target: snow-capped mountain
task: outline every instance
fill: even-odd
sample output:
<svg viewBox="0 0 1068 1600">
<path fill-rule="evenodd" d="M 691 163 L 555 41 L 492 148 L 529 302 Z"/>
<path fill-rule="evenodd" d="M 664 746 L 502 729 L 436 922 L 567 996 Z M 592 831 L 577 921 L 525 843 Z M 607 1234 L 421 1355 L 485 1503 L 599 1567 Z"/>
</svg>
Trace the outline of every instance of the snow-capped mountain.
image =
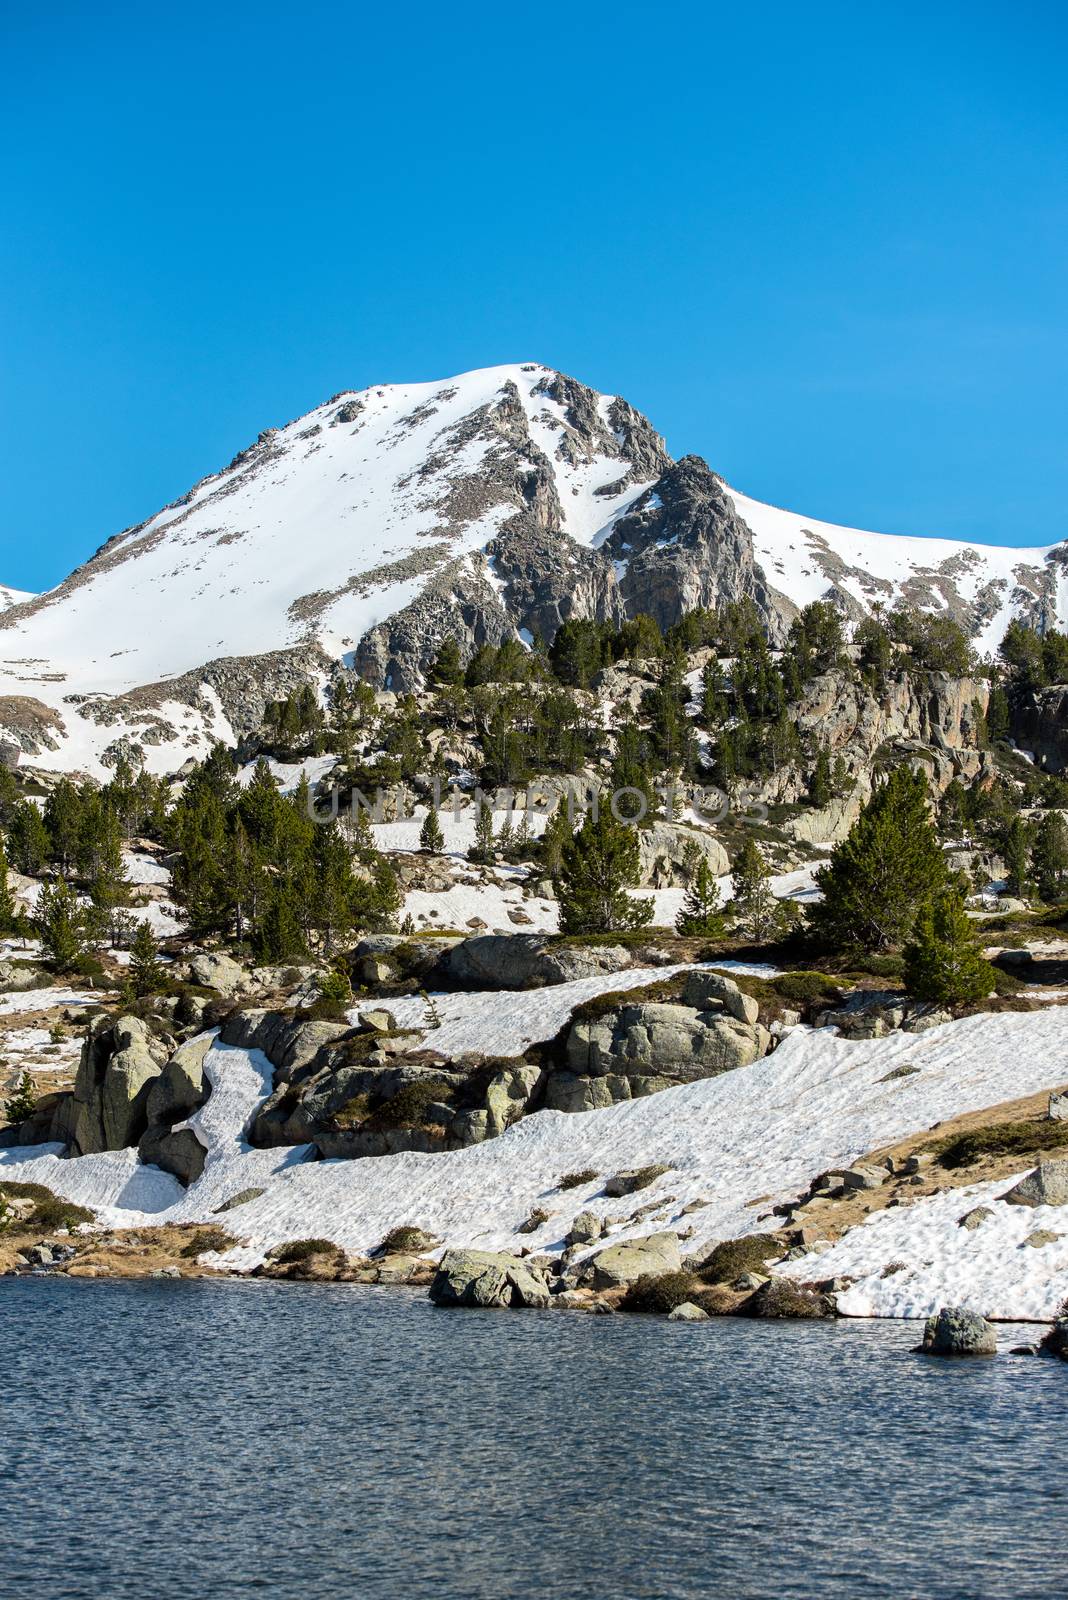
<svg viewBox="0 0 1068 1600">
<path fill-rule="evenodd" d="M 995 647 L 1011 614 L 1047 623 L 1068 617 L 1068 546 L 1023 550 L 863 533 L 796 517 L 737 494 L 696 455 L 673 462 L 651 424 L 620 397 L 604 397 L 550 368 L 524 364 L 480 370 L 438 383 L 385 386 L 345 393 L 259 440 L 154 517 L 114 537 L 58 587 L 38 597 L 0 590 L 0 737 L 19 746 L 32 765 L 102 773 L 120 748 L 136 746 L 154 770 L 172 770 L 216 737 L 230 739 L 259 725 L 265 701 L 344 669 L 396 690 L 413 687 L 448 634 L 468 648 L 514 636 L 548 638 L 569 615 L 614 619 L 647 610 L 666 626 L 689 608 L 750 596 L 780 639 L 797 607 L 827 594 L 855 617 L 876 600 L 943 608 L 964 624 L 983 650 Z"/>
</svg>

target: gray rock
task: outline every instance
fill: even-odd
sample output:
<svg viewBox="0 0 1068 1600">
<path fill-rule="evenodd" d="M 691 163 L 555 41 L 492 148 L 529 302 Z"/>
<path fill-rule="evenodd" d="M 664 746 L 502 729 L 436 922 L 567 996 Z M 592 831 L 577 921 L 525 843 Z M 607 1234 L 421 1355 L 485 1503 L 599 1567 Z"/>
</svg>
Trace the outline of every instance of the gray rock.
<svg viewBox="0 0 1068 1600">
<path fill-rule="evenodd" d="M 704 858 L 714 877 L 724 876 L 730 869 L 729 856 L 720 841 L 709 831 L 686 825 L 655 820 L 638 830 L 640 879 L 642 885 L 660 888 L 685 887 L 690 882 L 696 862 Z"/>
<path fill-rule="evenodd" d="M 509 1308 L 526 1307 L 541 1308 L 549 1305 L 550 1297 L 544 1279 L 518 1258 L 507 1254 L 488 1251 L 456 1249 L 445 1251 L 429 1291 L 431 1300 L 439 1306 L 474 1308 Z"/>
<path fill-rule="evenodd" d="M 633 965 L 632 953 L 624 946 L 570 946 L 556 942 L 544 934 L 489 934 L 462 940 L 443 953 L 438 964 L 441 975 L 452 984 L 479 989 L 529 989 L 622 971 Z"/>
<path fill-rule="evenodd" d="M 157 1166 L 175 1177 L 187 1187 L 203 1174 L 207 1151 L 191 1127 L 172 1131 L 161 1124 L 147 1130 L 139 1142 L 138 1149 L 142 1161 Z"/>
<path fill-rule="evenodd" d="M 982 1316 L 962 1308 L 943 1307 L 937 1314 L 927 1320 L 921 1345 L 917 1348 L 920 1353 L 945 1357 L 992 1355 L 996 1353 L 996 1336 L 993 1328 Z"/>
<path fill-rule="evenodd" d="M 980 1206 L 972 1208 L 958 1219 L 958 1226 L 967 1230 L 973 1231 L 980 1227 L 985 1221 L 994 1215 L 993 1211 L 988 1206 Z"/>
<path fill-rule="evenodd" d="M 247 992 L 254 986 L 252 977 L 241 965 L 222 952 L 202 952 L 193 958 L 189 967 L 191 981 L 203 987 L 210 988 L 227 997 L 234 996 L 241 992 Z"/>
<path fill-rule="evenodd" d="M 210 1034 L 204 1034 L 183 1044 L 173 1053 L 152 1085 L 146 1103 L 146 1112 L 149 1124 L 171 1122 L 187 1116 L 205 1102 L 211 1089 L 204 1070 L 205 1057 L 214 1040 Z"/>
<path fill-rule="evenodd" d="M 688 1006 L 659 1003 L 637 1003 L 623 1006 L 593 1020 L 574 1023 L 567 1037 L 566 1058 L 569 1071 L 577 1075 L 663 1076 L 678 1082 L 691 1081 L 748 1065 L 767 1053 L 771 1035 L 761 1026 L 736 1020 L 724 1011 L 699 1010 Z"/>
<path fill-rule="evenodd" d="M 711 1320 L 706 1312 L 692 1302 L 683 1302 L 672 1310 L 668 1315 L 668 1320 L 675 1322 L 701 1322 Z"/>
<path fill-rule="evenodd" d="M 624 1197 L 648 1188 L 659 1178 L 672 1169 L 664 1164 L 652 1164 L 641 1168 L 623 1170 L 608 1177 L 604 1185 L 604 1194 L 611 1197 Z"/>
<path fill-rule="evenodd" d="M 696 970 L 688 975 L 682 993 L 682 1003 L 702 1012 L 717 1002 L 724 1007 L 728 1015 L 743 1023 L 754 1024 L 759 1021 L 759 1003 L 753 998 L 743 993 L 734 981 L 720 972 Z"/>
<path fill-rule="evenodd" d="M 565 1243 L 573 1245 L 584 1245 L 596 1242 L 603 1236 L 606 1230 L 605 1219 L 588 1210 L 580 1213 L 575 1218 L 566 1236 Z"/>
<path fill-rule="evenodd" d="M 491 1079 L 486 1091 L 486 1138 L 498 1137 L 510 1125 L 529 1111 L 544 1080 L 544 1073 L 540 1067 L 523 1065 L 504 1070 Z"/>
<path fill-rule="evenodd" d="M 1054 1092 L 1049 1095 L 1048 1110 L 1048 1118 L 1053 1121 L 1068 1121 L 1068 1092 Z"/>
<path fill-rule="evenodd" d="M 601 1251 L 589 1262 L 584 1264 L 582 1275 L 584 1281 L 599 1289 L 626 1285 L 643 1276 L 658 1276 L 683 1269 L 677 1234 L 670 1232 L 663 1232 L 620 1242 Z"/>
<path fill-rule="evenodd" d="M 19 992 L 35 988 L 41 984 L 41 975 L 30 968 L 19 966 L 9 961 L 1 961 L 0 966 L 0 992 Z"/>
<path fill-rule="evenodd" d="M 1041 1248 L 1058 1241 L 1064 1236 L 1046 1229 L 1038 1229 L 1031 1232 L 1021 1243 L 1021 1247 Z"/>
<path fill-rule="evenodd" d="M 1042 1158 L 1034 1171 L 1023 1179 L 1002 1197 L 1007 1203 L 1035 1207 L 1044 1205 L 1055 1206 L 1068 1205 L 1068 1159 L 1050 1160 Z"/>
<path fill-rule="evenodd" d="M 358 1017 L 358 1022 L 361 1029 L 385 1035 L 395 1033 L 397 1028 L 396 1020 L 391 1012 L 384 1008 L 375 1008 L 359 1012 Z"/>
</svg>

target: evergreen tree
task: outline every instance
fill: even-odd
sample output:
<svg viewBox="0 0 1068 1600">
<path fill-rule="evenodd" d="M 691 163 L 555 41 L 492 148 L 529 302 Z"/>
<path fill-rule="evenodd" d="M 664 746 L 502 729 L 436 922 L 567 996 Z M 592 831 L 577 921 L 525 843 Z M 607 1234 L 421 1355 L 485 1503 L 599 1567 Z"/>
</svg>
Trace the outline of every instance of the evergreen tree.
<svg viewBox="0 0 1068 1600">
<path fill-rule="evenodd" d="M 720 905 L 719 887 L 706 859 L 703 855 L 698 863 L 675 924 L 676 932 L 683 936 L 722 937 L 725 930 L 725 921 Z"/>
<path fill-rule="evenodd" d="M 0 935 L 17 931 L 20 921 L 14 898 L 9 885 L 8 864 L 5 842 L 0 835 Z"/>
<path fill-rule="evenodd" d="M 38 877 L 50 858 L 51 844 L 49 834 L 39 809 L 32 801 L 25 800 L 19 803 L 10 816 L 8 823 L 8 847 L 10 862 L 19 872 L 32 877 Z"/>
<path fill-rule="evenodd" d="M 637 884 L 640 876 L 640 856 L 637 836 L 634 828 L 616 822 L 608 809 L 588 812 L 579 832 L 563 845 L 561 864 L 554 881 L 560 908 L 560 929 L 565 934 L 605 933 L 632 930 L 649 924 L 654 908 L 650 900 L 637 900 L 626 894 L 626 888 Z"/>
<path fill-rule="evenodd" d="M 444 834 L 436 811 L 432 806 L 428 811 L 420 832 L 419 840 L 421 850 L 435 854 L 442 852 L 444 845 Z"/>
<path fill-rule="evenodd" d="M 51 884 L 42 884 L 34 915 L 34 922 L 43 947 L 56 970 L 61 973 L 71 971 L 85 954 L 88 941 L 88 931 L 85 910 L 80 904 L 74 891 L 62 877 Z"/>
<path fill-rule="evenodd" d="M 13 1095 L 7 1099 L 4 1109 L 6 1121 L 14 1126 L 27 1120 L 36 1112 L 39 1100 L 34 1081 L 29 1072 L 24 1070 Z"/>
<path fill-rule="evenodd" d="M 548 818 L 539 843 L 539 858 L 549 875 L 554 877 L 559 871 L 562 864 L 564 847 L 573 839 L 574 831 L 565 805 L 562 800 L 555 810 Z"/>
<path fill-rule="evenodd" d="M 1023 817 L 1017 814 L 1012 816 L 1002 833 L 1001 850 L 1006 870 L 1006 886 L 1010 895 L 1026 899 L 1030 888 L 1030 871 L 1033 830 Z"/>
<path fill-rule="evenodd" d="M 911 941 L 904 947 L 906 991 L 915 998 L 945 1004 L 961 1004 L 981 1000 L 993 990 L 995 976 L 992 967 L 982 958 L 975 928 L 966 913 L 962 896 L 956 889 L 946 889 L 922 907 L 917 917 Z"/>
<path fill-rule="evenodd" d="M 837 950 L 855 948 L 876 951 L 901 943 L 909 936 L 918 908 L 940 890 L 945 880 L 945 864 L 929 814 L 926 777 L 900 765 L 874 792 L 844 841 L 835 847 L 828 865 L 815 875 L 824 900 L 811 910 L 811 926 L 818 937 Z"/>
<path fill-rule="evenodd" d="M 475 820 L 474 841 L 468 852 L 468 858 L 473 864 L 491 864 L 495 855 L 492 811 L 489 806 L 480 801 L 477 806 Z"/>
<path fill-rule="evenodd" d="M 823 809 L 829 804 L 832 798 L 831 764 L 827 748 L 823 747 L 818 752 L 808 783 L 808 798 L 811 805 L 818 809 Z"/>
<path fill-rule="evenodd" d="M 1040 896 L 1047 904 L 1063 901 L 1068 895 L 1068 826 L 1061 811 L 1048 811 L 1039 824 L 1032 851 L 1031 866 Z"/>
<path fill-rule="evenodd" d="M 142 997 L 158 992 L 162 986 L 165 976 L 164 968 L 159 958 L 159 946 L 150 924 L 145 920 L 139 920 L 131 947 L 130 979 L 135 995 Z"/>
<path fill-rule="evenodd" d="M 125 922 L 124 910 L 130 904 L 131 890 L 122 853 L 122 835 L 118 817 L 108 809 L 100 814 L 96 830 L 89 877 L 89 891 L 91 902 L 98 912 L 101 928 L 114 945 L 118 941 Z"/>
<path fill-rule="evenodd" d="M 734 893 L 732 908 L 743 931 L 753 940 L 764 940 L 777 930 L 778 922 L 778 906 L 770 886 L 771 871 L 755 840 L 748 836 L 732 866 L 732 878 Z"/>
<path fill-rule="evenodd" d="M 429 671 L 429 682 L 434 687 L 439 688 L 458 685 L 463 682 L 464 672 L 458 643 L 455 638 L 449 637 L 444 640 L 437 656 Z"/>
</svg>

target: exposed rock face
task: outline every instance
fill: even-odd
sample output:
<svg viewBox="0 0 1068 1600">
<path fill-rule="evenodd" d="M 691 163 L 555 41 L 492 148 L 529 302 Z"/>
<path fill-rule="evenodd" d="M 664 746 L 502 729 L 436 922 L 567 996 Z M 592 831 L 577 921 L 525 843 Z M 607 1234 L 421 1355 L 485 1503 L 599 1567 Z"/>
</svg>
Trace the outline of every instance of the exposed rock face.
<svg viewBox="0 0 1068 1600">
<path fill-rule="evenodd" d="M 73 1093 L 62 1098 L 55 1114 L 51 1137 L 69 1146 L 73 1154 L 84 1155 L 137 1144 L 147 1125 L 149 1096 L 168 1053 L 139 1018 L 127 1016 L 113 1022 L 105 1016 L 90 1024 L 83 1047 Z"/>
<path fill-rule="evenodd" d="M 993 1328 L 981 1315 L 959 1308 L 943 1307 L 935 1316 L 927 1319 L 922 1344 L 917 1348 L 920 1352 L 934 1356 L 957 1357 L 992 1355 L 996 1353 L 996 1336 Z"/>
<path fill-rule="evenodd" d="M 703 607 L 714 609 L 734 600 L 751 599 L 775 639 L 782 636 L 789 612 L 780 607 L 754 557 L 751 531 L 741 519 L 723 482 L 697 455 L 689 455 L 669 467 L 629 514 L 618 520 L 603 548 L 614 560 L 626 566 L 620 585 L 628 614 L 651 614 L 665 630 L 686 612 Z"/>
<path fill-rule="evenodd" d="M 196 956 L 190 964 L 190 978 L 195 983 L 215 990 L 227 997 L 248 991 L 254 986 L 251 977 L 240 964 L 224 953 L 214 952 L 205 952 Z"/>
<path fill-rule="evenodd" d="M 1011 1189 L 1002 1197 L 1007 1203 L 1032 1207 L 1041 1206 L 1068 1206 L 1068 1159 L 1053 1160 L 1041 1159 L 1036 1169 Z"/>
<path fill-rule="evenodd" d="M 716 838 L 705 831 L 673 823 L 656 821 L 638 830 L 641 884 L 664 888 L 688 885 L 698 862 L 702 859 L 706 861 L 713 876 L 718 877 L 730 872 L 730 863 L 726 850 Z"/>
<path fill-rule="evenodd" d="M 430 1288 L 430 1298 L 436 1305 L 458 1308 L 544 1308 L 550 1304 L 550 1296 L 544 1279 L 516 1256 L 488 1251 L 455 1249 L 445 1252 Z"/>
</svg>

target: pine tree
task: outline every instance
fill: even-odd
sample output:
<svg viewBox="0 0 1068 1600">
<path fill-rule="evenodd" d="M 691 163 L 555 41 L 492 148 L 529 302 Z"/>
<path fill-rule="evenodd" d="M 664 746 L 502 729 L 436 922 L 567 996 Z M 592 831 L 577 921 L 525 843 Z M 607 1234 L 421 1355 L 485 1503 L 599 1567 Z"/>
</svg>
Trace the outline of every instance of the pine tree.
<svg viewBox="0 0 1068 1600">
<path fill-rule="evenodd" d="M 566 806 L 562 800 L 554 812 L 547 818 L 546 825 L 539 841 L 539 858 L 547 873 L 552 877 L 559 871 L 562 863 L 564 846 L 574 837 L 574 830 L 568 815 Z"/>
<path fill-rule="evenodd" d="M 131 947 L 130 979 L 135 995 L 141 997 L 158 992 L 163 984 L 165 975 L 163 966 L 159 959 L 159 946 L 150 924 L 145 920 L 139 920 Z"/>
<path fill-rule="evenodd" d="M 1068 892 L 1068 826 L 1061 811 L 1048 811 L 1039 824 L 1031 855 L 1031 865 L 1040 896 L 1046 903 L 1056 903 L 1064 900 Z"/>
<path fill-rule="evenodd" d="M 691 883 L 676 921 L 676 931 L 680 936 L 722 937 L 725 929 L 725 921 L 720 906 L 719 887 L 706 858 L 702 856 L 698 863 Z"/>
<path fill-rule="evenodd" d="M 1006 870 L 1006 886 L 1010 895 L 1025 898 L 1030 890 L 1030 872 L 1033 831 L 1028 823 L 1019 815 L 1014 815 L 1003 832 L 1001 850 Z"/>
<path fill-rule="evenodd" d="M 956 889 L 946 889 L 922 907 L 916 919 L 912 940 L 904 947 L 906 991 L 915 998 L 945 1004 L 960 1004 L 981 1000 L 993 990 L 995 977 L 992 967 L 982 958 L 974 925 L 968 917 L 961 894 Z"/>
<path fill-rule="evenodd" d="M 37 1109 L 39 1099 L 34 1081 L 29 1072 L 23 1071 L 14 1094 L 6 1100 L 4 1110 L 6 1119 L 9 1124 L 16 1125 L 29 1119 Z"/>
<path fill-rule="evenodd" d="M 495 848 L 492 813 L 489 806 L 479 802 L 476 810 L 474 840 L 468 851 L 468 859 L 474 864 L 490 864 L 495 858 Z"/>
<path fill-rule="evenodd" d="M 14 898 L 9 885 L 7 854 L 4 839 L 0 835 L 0 935 L 17 931 L 20 921 Z"/>
<path fill-rule="evenodd" d="M 581 828 L 563 847 L 561 865 L 555 879 L 556 896 L 560 904 L 560 929 L 567 934 L 605 933 L 633 930 L 647 925 L 653 918 L 653 902 L 634 899 L 624 891 L 639 882 L 640 872 L 640 853 L 635 829 L 615 821 L 608 808 L 588 812 Z"/>
<path fill-rule="evenodd" d="M 828 750 L 824 747 L 819 750 L 808 784 L 808 798 L 811 805 L 818 809 L 824 809 L 832 800 L 831 765 Z"/>
<path fill-rule="evenodd" d="M 444 845 L 444 836 L 436 810 L 432 806 L 428 811 L 420 832 L 419 840 L 421 850 L 435 854 L 442 852 Z"/>
<path fill-rule="evenodd" d="M 732 878 L 734 893 L 732 908 L 743 931 L 751 938 L 759 941 L 768 937 L 777 927 L 777 903 L 770 887 L 770 869 L 760 849 L 751 837 L 747 837 L 732 866 Z"/>
<path fill-rule="evenodd" d="M 34 921 L 42 944 L 55 969 L 61 973 L 72 970 L 87 951 L 88 933 L 85 912 L 74 891 L 62 877 L 51 884 L 45 884 L 41 887 L 34 915 Z"/>
<path fill-rule="evenodd" d="M 919 907 L 941 889 L 945 880 L 945 863 L 929 814 L 926 777 L 900 765 L 874 792 L 844 841 L 835 847 L 829 863 L 815 875 L 824 899 L 811 910 L 810 923 L 816 935 L 832 948 L 877 951 L 903 942 L 909 935 Z"/>
</svg>

